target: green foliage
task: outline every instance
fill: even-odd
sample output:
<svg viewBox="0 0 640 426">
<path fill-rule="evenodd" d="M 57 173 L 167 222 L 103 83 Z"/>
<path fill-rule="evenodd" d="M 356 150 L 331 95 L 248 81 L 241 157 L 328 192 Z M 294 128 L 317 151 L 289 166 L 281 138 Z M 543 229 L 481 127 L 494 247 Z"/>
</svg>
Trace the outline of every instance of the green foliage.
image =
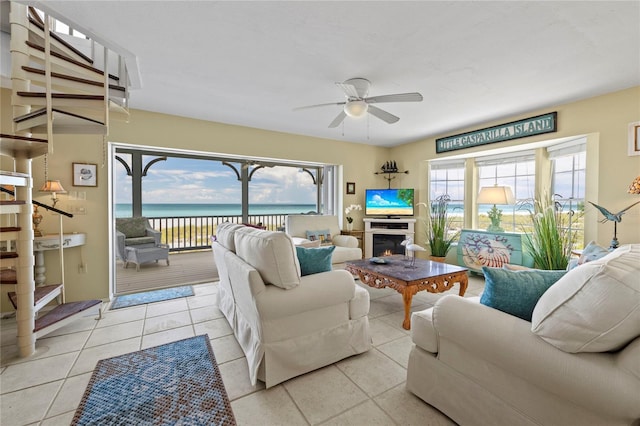
<svg viewBox="0 0 640 426">
<path fill-rule="evenodd" d="M 529 203 L 533 205 L 534 211 L 529 210 L 533 224 L 531 233 L 525 233 L 524 244 L 534 260 L 534 268 L 549 270 L 565 270 L 570 258 L 572 248 L 576 240 L 577 234 L 570 231 L 569 222 L 574 212 L 570 210 L 569 214 L 563 214 L 562 207 L 558 202 L 554 202 L 548 197 L 542 197 Z"/>
<path fill-rule="evenodd" d="M 414 201 L 414 191 L 405 189 L 402 189 L 398 191 L 398 196 L 397 194 L 398 199 L 402 200 L 406 205 L 412 206 Z"/>
<path fill-rule="evenodd" d="M 452 223 L 452 217 L 448 215 L 448 204 L 451 198 L 447 195 L 441 195 L 431 202 L 429 213 L 426 220 L 426 230 L 427 242 L 430 246 L 432 256 L 445 257 L 453 242 L 459 237 L 460 231 L 453 228 Z"/>
</svg>

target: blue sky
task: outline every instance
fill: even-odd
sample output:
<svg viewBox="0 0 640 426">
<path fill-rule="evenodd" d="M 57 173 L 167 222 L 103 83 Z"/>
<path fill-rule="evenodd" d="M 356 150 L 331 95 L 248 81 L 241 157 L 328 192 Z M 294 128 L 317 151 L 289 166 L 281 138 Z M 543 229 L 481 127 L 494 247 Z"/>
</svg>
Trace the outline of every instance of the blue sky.
<svg viewBox="0 0 640 426">
<path fill-rule="evenodd" d="M 160 203 L 190 204 L 194 203 L 211 204 L 241 204 L 241 182 L 237 180 L 235 172 L 227 166 L 222 165 L 220 161 L 196 160 L 168 157 L 167 161 L 160 161 L 151 166 L 146 177 L 142 179 L 143 204 Z M 262 168 L 254 173 L 249 188 L 250 203 L 291 204 L 316 204 L 316 189 L 309 174 L 294 167 L 285 167 Z M 116 203 L 131 203 L 131 178 L 127 176 L 123 166 L 119 162 L 115 162 L 115 197 Z M 144 156 L 143 167 L 154 157 Z M 129 156 L 125 154 L 117 154 L 129 163 Z"/>
</svg>

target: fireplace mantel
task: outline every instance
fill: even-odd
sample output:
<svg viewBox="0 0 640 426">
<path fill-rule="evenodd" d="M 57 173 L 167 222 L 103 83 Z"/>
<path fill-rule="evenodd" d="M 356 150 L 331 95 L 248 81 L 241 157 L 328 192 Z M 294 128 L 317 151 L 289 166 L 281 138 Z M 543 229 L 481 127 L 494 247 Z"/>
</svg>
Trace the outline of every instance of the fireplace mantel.
<svg viewBox="0 0 640 426">
<path fill-rule="evenodd" d="M 369 258 L 374 256 L 373 253 L 374 249 L 373 238 L 374 235 L 401 235 L 405 238 L 414 238 L 414 232 L 416 219 L 412 218 L 390 219 L 365 218 L 363 219 L 365 226 L 365 258 Z"/>
</svg>

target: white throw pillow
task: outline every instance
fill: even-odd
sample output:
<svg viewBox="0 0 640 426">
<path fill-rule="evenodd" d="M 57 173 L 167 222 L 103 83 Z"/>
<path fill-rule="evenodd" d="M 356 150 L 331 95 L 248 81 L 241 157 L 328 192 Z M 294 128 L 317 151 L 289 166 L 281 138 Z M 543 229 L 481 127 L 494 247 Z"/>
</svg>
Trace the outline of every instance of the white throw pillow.
<svg viewBox="0 0 640 426">
<path fill-rule="evenodd" d="M 236 253 L 239 257 L 258 271 L 265 283 L 272 284 L 285 289 L 293 288 L 300 284 L 301 271 L 296 255 L 296 250 L 291 237 L 282 232 L 264 231 L 252 228 L 244 227 L 234 232 L 234 238 Z"/>
<path fill-rule="evenodd" d="M 622 348 L 635 338 L 640 336 L 640 243 L 620 247 L 603 258 L 582 265 L 571 270 L 545 292 L 536 305 L 532 317 L 532 331 L 546 341 L 560 349 L 569 353 L 614 351 Z"/>
</svg>

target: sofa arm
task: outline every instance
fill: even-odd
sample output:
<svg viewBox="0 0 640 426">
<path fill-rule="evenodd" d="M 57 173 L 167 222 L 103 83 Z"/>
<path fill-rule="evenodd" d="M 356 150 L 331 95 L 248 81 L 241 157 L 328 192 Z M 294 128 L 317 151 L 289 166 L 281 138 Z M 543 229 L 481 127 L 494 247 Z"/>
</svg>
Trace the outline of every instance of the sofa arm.
<svg viewBox="0 0 640 426">
<path fill-rule="evenodd" d="M 120 259 L 120 260 L 125 261 L 126 257 L 125 252 L 125 237 L 124 233 L 121 232 L 116 230 L 115 232 L 116 238 L 116 247 L 117 253 Z"/>
<path fill-rule="evenodd" d="M 154 238 L 156 246 L 157 244 L 158 246 L 161 242 L 161 232 L 159 231 L 157 231 L 151 228 L 146 228 L 146 236 L 150 236 Z"/>
<path fill-rule="evenodd" d="M 357 238 L 354 237 L 349 235 L 333 235 L 332 238 L 333 244 L 336 246 L 352 248 L 356 248 L 360 246 L 359 245 Z"/>
<path fill-rule="evenodd" d="M 573 354 L 562 351 L 547 343 L 531 332 L 531 323 L 502 312 L 457 296 L 447 295 L 438 301 L 434 307 L 433 314 L 434 325 L 439 337 L 439 358 L 452 365 L 460 364 L 459 358 L 447 356 L 447 345 L 452 343 L 476 357 L 481 358 L 547 391 L 591 410 L 607 413 L 611 416 L 633 418 L 640 417 L 640 407 L 636 396 L 640 394 L 640 381 L 618 366 L 616 353 L 585 353 Z"/>
<path fill-rule="evenodd" d="M 299 314 L 328 306 L 347 303 L 354 298 L 356 286 L 352 275 L 344 270 L 334 270 L 330 271 L 303 276 L 298 286 L 286 290 L 272 285 L 267 285 L 264 292 L 255 295 L 255 302 L 262 319 L 275 319 Z"/>
</svg>

